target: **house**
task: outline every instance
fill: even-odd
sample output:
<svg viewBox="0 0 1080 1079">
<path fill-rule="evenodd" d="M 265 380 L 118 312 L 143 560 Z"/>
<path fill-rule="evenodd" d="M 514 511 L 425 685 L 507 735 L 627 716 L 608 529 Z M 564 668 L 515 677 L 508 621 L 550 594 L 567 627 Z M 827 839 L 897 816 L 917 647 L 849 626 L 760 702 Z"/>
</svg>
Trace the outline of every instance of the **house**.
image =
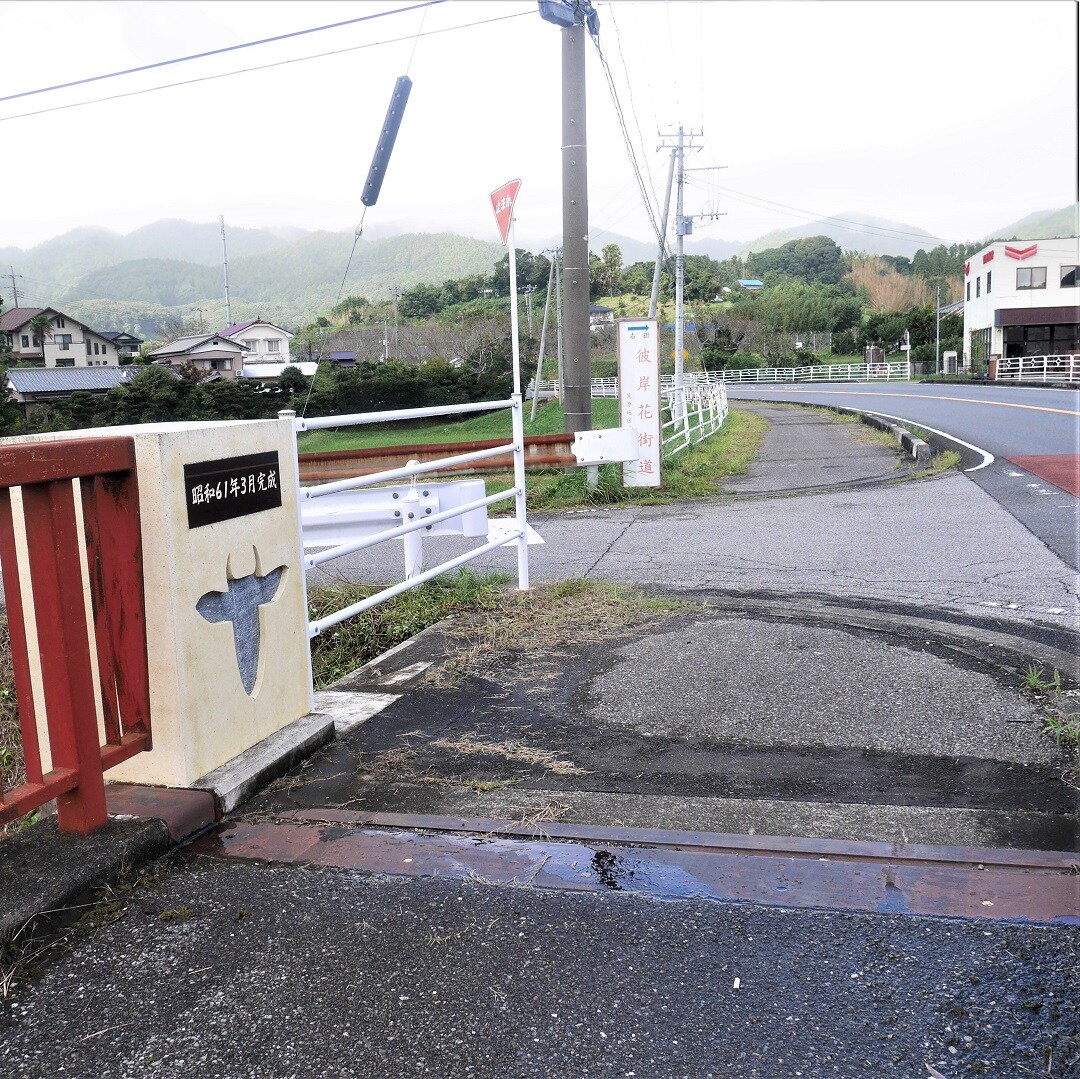
<svg viewBox="0 0 1080 1079">
<path fill-rule="evenodd" d="M 609 325 L 614 323 L 614 310 L 604 305 L 595 305 L 590 305 L 589 312 L 590 327 L 595 328 L 605 325 Z"/>
<path fill-rule="evenodd" d="M 175 367 L 190 365 L 201 373 L 214 374 L 221 378 L 234 379 L 239 377 L 244 365 L 244 358 L 250 354 L 245 345 L 218 334 L 204 334 L 176 339 L 150 352 L 149 356 L 154 363 Z"/>
<path fill-rule="evenodd" d="M 249 362 L 276 363 L 288 362 L 290 358 L 289 343 L 294 334 L 260 318 L 230 326 L 220 332 L 219 336 L 240 342 L 248 349 Z"/>
<path fill-rule="evenodd" d="M 756 291 L 760 290 L 764 287 L 762 281 L 758 279 L 738 279 L 737 284 L 743 289 L 747 291 Z"/>
<path fill-rule="evenodd" d="M 87 392 L 100 395 L 120 385 L 127 384 L 145 368 L 139 365 L 114 365 L 101 367 L 51 368 L 11 368 L 7 370 L 5 387 L 11 399 L 22 406 L 27 417 L 35 409 L 68 397 L 77 392 Z"/>
<path fill-rule="evenodd" d="M 121 361 L 128 359 L 137 354 L 144 341 L 136 336 L 125 331 L 103 331 L 100 336 L 112 342 Z"/>
<path fill-rule="evenodd" d="M 52 308 L 15 307 L 0 314 L 0 333 L 17 362 L 37 363 L 47 368 L 59 368 L 117 366 L 119 359 L 115 344 L 104 335 L 93 330 L 72 317 Z M 45 322 L 44 340 L 34 327 Z"/>
<path fill-rule="evenodd" d="M 994 242 L 971 256 L 964 269 L 964 361 L 966 366 L 986 366 L 991 359 L 1080 353 L 1080 238 L 1068 238 Z"/>
</svg>

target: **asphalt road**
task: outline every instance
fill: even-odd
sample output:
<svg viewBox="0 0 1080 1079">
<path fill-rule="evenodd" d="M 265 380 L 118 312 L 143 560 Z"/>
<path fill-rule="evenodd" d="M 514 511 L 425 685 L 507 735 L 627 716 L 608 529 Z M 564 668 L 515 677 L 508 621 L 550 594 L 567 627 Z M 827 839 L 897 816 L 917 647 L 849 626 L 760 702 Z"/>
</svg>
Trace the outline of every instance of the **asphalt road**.
<svg viewBox="0 0 1080 1079">
<path fill-rule="evenodd" d="M 945 432 L 999 457 L 1038 455 L 1074 455 L 1080 453 L 1080 392 L 1074 390 L 1007 387 L 889 383 L 885 384 L 860 384 L 809 385 L 727 386 L 731 400 L 787 401 L 821 405 L 834 404 L 872 412 Z"/>
<path fill-rule="evenodd" d="M 938 436 L 937 444 L 962 452 L 964 473 L 1073 569 L 1080 568 L 1080 395 L 1073 390 L 986 386 L 967 386 L 893 383 L 822 386 L 728 386 L 729 397 L 734 401 L 779 401 L 819 405 L 835 405 L 871 412 L 901 423 L 918 425 Z"/>
</svg>

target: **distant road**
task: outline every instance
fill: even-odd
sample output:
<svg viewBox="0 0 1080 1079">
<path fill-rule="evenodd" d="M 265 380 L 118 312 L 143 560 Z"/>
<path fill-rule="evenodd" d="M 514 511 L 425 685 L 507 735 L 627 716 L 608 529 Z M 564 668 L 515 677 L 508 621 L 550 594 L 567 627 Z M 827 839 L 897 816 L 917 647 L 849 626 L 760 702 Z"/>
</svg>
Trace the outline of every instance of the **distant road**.
<svg viewBox="0 0 1080 1079">
<path fill-rule="evenodd" d="M 960 441 L 966 473 L 1074 569 L 1080 566 L 1080 393 L 1076 390 L 986 386 L 883 383 L 819 385 L 728 385 L 730 400 L 781 401 L 850 407 L 919 426 Z"/>
</svg>

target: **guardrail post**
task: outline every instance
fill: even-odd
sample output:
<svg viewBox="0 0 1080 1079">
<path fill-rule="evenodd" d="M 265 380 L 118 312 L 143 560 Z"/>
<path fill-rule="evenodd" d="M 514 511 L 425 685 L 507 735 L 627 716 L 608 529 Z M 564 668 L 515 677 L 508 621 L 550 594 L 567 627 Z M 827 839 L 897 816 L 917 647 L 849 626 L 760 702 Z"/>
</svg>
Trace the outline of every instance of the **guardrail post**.
<svg viewBox="0 0 1080 1079">
<path fill-rule="evenodd" d="M 520 534 L 517 543 L 518 588 L 523 591 L 529 589 L 528 544 L 526 514 L 525 464 L 524 458 L 525 450 L 521 393 L 512 395 L 511 415 L 514 450 L 515 515 Z"/>
</svg>

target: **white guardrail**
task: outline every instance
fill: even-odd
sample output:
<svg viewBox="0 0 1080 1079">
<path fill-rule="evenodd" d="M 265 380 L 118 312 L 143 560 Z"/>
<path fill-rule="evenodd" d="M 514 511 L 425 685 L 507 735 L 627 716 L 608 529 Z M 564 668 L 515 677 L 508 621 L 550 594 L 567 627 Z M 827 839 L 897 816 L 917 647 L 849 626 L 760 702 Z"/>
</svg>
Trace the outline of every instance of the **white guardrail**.
<svg viewBox="0 0 1080 1079">
<path fill-rule="evenodd" d="M 1058 354 L 1052 355 L 1005 358 L 997 361 L 996 380 L 1038 381 L 1051 382 L 1061 381 L 1080 382 L 1080 354 Z"/>
<path fill-rule="evenodd" d="M 720 430 L 728 414 L 727 394 L 723 383 L 696 381 L 679 387 L 671 386 L 662 388 L 662 409 L 661 422 L 662 452 L 665 457 L 671 457 L 693 444 L 698 443 Z"/>
<path fill-rule="evenodd" d="M 907 361 L 889 361 L 880 363 L 813 365 L 795 368 L 752 368 L 710 373 L 684 373 L 684 386 L 713 385 L 720 383 L 772 383 L 838 381 L 910 381 L 912 368 Z M 618 397 L 618 380 L 614 378 L 592 378 L 590 394 L 594 397 Z M 528 395 L 535 393 L 543 397 L 553 397 L 558 395 L 558 383 L 553 380 L 542 380 L 538 383 L 530 382 Z M 666 374 L 662 379 L 662 388 L 665 392 L 674 388 L 674 377 Z"/>
<path fill-rule="evenodd" d="M 403 540 L 405 553 L 405 580 L 390 586 L 357 603 L 308 624 L 309 638 L 347 619 L 509 543 L 517 543 L 518 589 L 529 588 L 522 403 L 520 393 L 507 400 L 302 419 L 290 411 L 279 414 L 292 420 L 295 435 L 303 431 L 499 410 L 509 407 L 512 411 L 512 442 L 499 446 L 460 454 L 422 463 L 411 460 L 406 466 L 299 489 L 299 526 L 304 536 L 306 507 L 313 500 L 405 479 L 413 481 L 408 488 L 392 490 L 388 499 L 385 488 L 367 503 L 362 524 L 357 527 L 358 537 L 303 557 L 304 573 L 328 562 L 390 540 Z M 416 488 L 416 477 L 455 465 L 503 455 L 513 451 L 515 485 L 493 495 L 461 502 L 437 513 L 427 500 L 437 484 L 427 484 L 422 496 Z M 478 510 L 486 518 L 487 506 L 513 498 L 515 505 L 514 525 L 503 535 L 430 569 L 422 569 L 421 535 L 454 518 L 462 519 L 462 528 L 453 530 L 459 535 L 481 535 L 476 525 Z M 320 533 L 313 525 L 307 546 L 317 545 Z"/>
</svg>

